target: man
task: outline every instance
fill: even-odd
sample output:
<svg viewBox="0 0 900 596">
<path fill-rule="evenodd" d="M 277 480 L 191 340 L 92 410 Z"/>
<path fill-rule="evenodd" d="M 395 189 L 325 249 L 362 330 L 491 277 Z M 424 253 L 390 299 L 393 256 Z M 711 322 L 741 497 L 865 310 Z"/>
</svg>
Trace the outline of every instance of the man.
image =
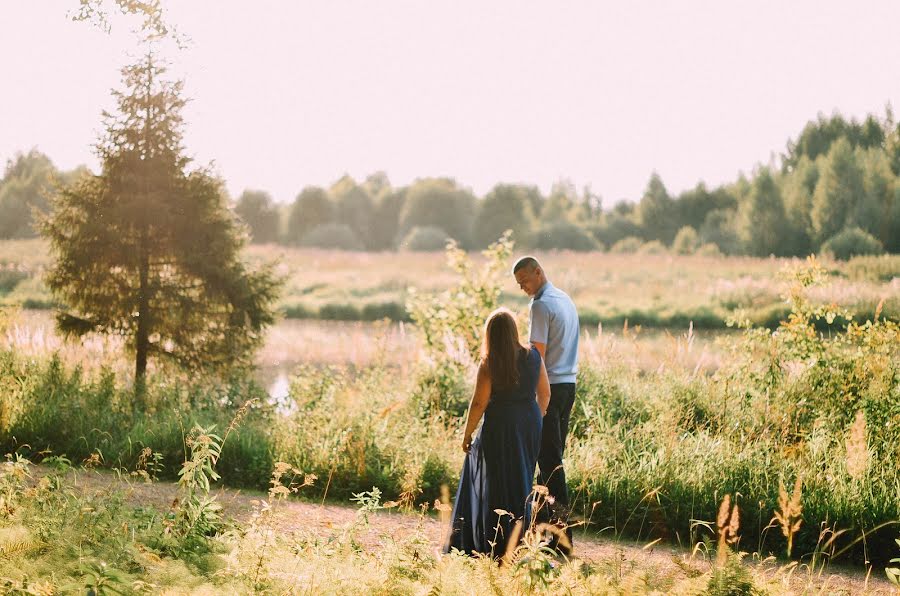
<svg viewBox="0 0 900 596">
<path fill-rule="evenodd" d="M 562 462 L 570 415 L 574 401 L 579 337 L 579 318 L 574 304 L 568 295 L 551 284 L 539 262 L 533 256 L 526 256 L 519 259 L 513 267 L 513 274 L 519 286 L 532 300 L 530 304 L 530 340 L 542 356 L 548 373 L 551 391 L 550 403 L 543 421 L 542 441 L 538 461 L 538 483 L 546 486 L 554 500 L 554 521 L 565 522 L 568 515 L 569 500 Z M 567 528 L 566 532 L 571 541 L 571 531 Z"/>
</svg>

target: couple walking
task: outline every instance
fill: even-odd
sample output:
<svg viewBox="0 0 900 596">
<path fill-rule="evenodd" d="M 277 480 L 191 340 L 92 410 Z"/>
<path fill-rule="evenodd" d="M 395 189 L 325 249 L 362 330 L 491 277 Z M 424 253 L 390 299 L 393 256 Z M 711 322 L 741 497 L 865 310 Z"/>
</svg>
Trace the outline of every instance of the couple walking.
<svg viewBox="0 0 900 596">
<path fill-rule="evenodd" d="M 530 347 L 521 345 L 514 316 L 507 309 L 497 309 L 486 321 L 481 363 L 467 417 L 462 447 L 466 454 L 453 509 L 450 536 L 444 550 L 454 548 L 470 554 L 485 553 L 497 558 L 504 554 L 516 523 L 521 522 L 523 530 L 530 527 L 533 484 L 536 464 L 538 469 L 538 484 L 548 488 L 547 506 L 541 507 L 538 516 L 554 523 L 565 525 L 569 502 L 562 462 L 570 414 L 574 402 L 579 330 L 578 314 L 570 297 L 550 283 L 542 267 L 534 257 L 523 257 L 514 264 L 513 273 L 520 288 L 530 297 Z M 567 529 L 568 545 L 551 540 L 552 546 L 567 555 L 571 547 L 571 532 Z M 484 420 L 480 433 L 472 437 L 483 414 Z"/>
</svg>

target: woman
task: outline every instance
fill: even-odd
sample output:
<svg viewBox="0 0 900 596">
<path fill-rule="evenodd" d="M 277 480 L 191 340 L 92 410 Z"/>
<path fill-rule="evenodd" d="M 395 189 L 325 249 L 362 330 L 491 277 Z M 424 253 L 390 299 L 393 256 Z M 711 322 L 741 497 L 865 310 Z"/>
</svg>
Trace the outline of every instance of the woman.
<svg viewBox="0 0 900 596">
<path fill-rule="evenodd" d="M 530 522 L 530 497 L 541 440 L 542 419 L 550 400 L 549 378 L 539 352 L 533 347 L 525 347 L 520 343 L 515 319 L 509 310 L 499 309 L 491 314 L 486 322 L 481 362 L 478 372 L 475 390 L 469 408 L 462 446 L 466 456 L 453 509 L 451 531 L 445 553 L 454 548 L 470 554 L 483 553 L 496 557 L 502 556 L 515 523 L 520 520 L 526 529 Z M 485 419 L 480 432 L 473 440 L 473 433 L 483 413 Z M 498 514 L 496 510 L 505 511 L 509 514 Z"/>
</svg>

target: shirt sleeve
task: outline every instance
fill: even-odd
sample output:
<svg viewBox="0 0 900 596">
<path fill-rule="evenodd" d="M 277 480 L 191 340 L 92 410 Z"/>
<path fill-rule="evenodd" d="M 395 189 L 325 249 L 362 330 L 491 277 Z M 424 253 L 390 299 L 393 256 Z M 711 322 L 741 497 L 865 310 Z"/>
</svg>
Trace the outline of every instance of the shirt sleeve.
<svg viewBox="0 0 900 596">
<path fill-rule="evenodd" d="M 549 311 L 546 305 L 536 300 L 532 305 L 531 310 L 530 340 L 532 343 L 536 342 L 541 343 L 546 345 L 549 335 L 549 322 L 550 320 Z"/>
</svg>

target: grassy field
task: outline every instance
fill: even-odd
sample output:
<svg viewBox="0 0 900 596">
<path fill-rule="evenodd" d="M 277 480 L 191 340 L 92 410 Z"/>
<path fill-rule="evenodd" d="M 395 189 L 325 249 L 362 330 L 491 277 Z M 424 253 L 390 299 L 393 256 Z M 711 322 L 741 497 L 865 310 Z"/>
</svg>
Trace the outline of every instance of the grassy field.
<svg viewBox="0 0 900 596">
<path fill-rule="evenodd" d="M 619 327 L 627 320 L 632 327 L 685 328 L 692 322 L 695 328 L 724 328 L 730 317 L 748 318 L 758 325 L 773 327 L 788 313 L 783 295 L 788 283 L 777 276 L 781 270 L 799 260 L 661 255 L 619 255 L 603 253 L 560 252 L 540 256 L 553 282 L 571 295 L 578 306 L 583 324 Z M 408 320 L 405 307 L 410 288 L 426 291 L 445 290 L 452 285 L 454 277 L 441 253 L 362 253 L 287 248 L 275 245 L 251 246 L 247 252 L 250 261 L 279 261 L 279 272 L 288 280 L 279 307 L 287 318 L 335 320 Z M 900 256 L 864 257 L 846 263 L 825 262 L 832 281 L 827 290 L 818 290 L 810 297 L 822 303 L 837 301 L 861 318 L 871 317 L 883 299 L 882 316 L 900 318 Z M 45 243 L 39 240 L 0 242 L 0 304 L 18 304 L 30 308 L 48 308 L 53 300 L 40 280 L 41 272 L 50 262 Z M 509 275 L 501 287 L 503 304 L 523 308 L 526 300 Z"/>
<path fill-rule="evenodd" d="M 548 256 L 547 267 L 581 304 L 622 293 L 634 283 L 633 306 L 639 305 L 639 279 L 674 300 L 708 305 L 708 288 L 731 284 L 791 295 L 792 316 L 773 333 L 760 327 L 726 333 L 681 325 L 656 332 L 627 325 L 590 325 L 583 328 L 582 363 L 566 461 L 578 522 L 591 532 L 644 544 L 659 541 L 705 552 L 743 552 L 756 561 L 781 556 L 775 567 L 786 572 L 800 564 L 820 571 L 835 558 L 882 577 L 900 531 L 900 327 L 882 317 L 840 333 L 816 331 L 823 303 L 851 307 L 868 301 L 896 300 L 896 278 L 883 274 L 889 260 L 826 266 L 822 285 L 803 286 L 775 272 L 785 263 L 765 260 L 720 260 L 707 263 L 696 259 L 660 261 L 643 277 L 636 271 L 648 258 L 598 255 Z M 261 490 L 273 487 L 273 470 L 311 480 L 301 494 L 317 501 L 360 499 L 361 510 L 376 508 L 373 491 L 406 511 L 446 498 L 445 487 L 455 487 L 461 462 L 459 429 L 472 386 L 474 363 L 466 349 L 423 344 L 423 330 L 407 324 L 282 320 L 270 333 L 252 374 L 248 370 L 225 378 L 208 378 L 156 365 L 151 371 L 146 410 L 136 410 L 130 383 L 131 368 L 119 342 L 95 338 L 68 345 L 55 336 L 48 311 L 18 310 L 0 324 L 0 444 L 7 453 L 51 466 L 98 465 L 172 480 L 212 468 L 226 485 Z M 110 496 L 86 503 L 56 484 L 31 501 L 12 464 L 4 469 L 6 503 L 18 503 L 0 517 L 11 544 L 78 538 L 82 551 L 26 550 L 14 566 L 0 566 L 3 577 L 21 583 L 58 563 L 70 581 L 100 581 L 115 570 L 128 580 L 154 583 L 149 570 L 168 568 L 170 584 L 199 590 L 284 591 L 292 569 L 329 569 L 344 579 L 329 588 L 338 594 L 370 589 L 376 577 L 393 592 L 418 593 L 437 587 L 458 594 L 473 585 L 507 591 L 749 593 L 753 590 L 793 591 L 725 556 L 709 569 L 673 577 L 650 569 L 624 574 L 602 564 L 553 566 L 537 547 L 521 552 L 520 565 L 497 572 L 488 562 L 436 557 L 415 550 L 416 539 L 371 547 L 325 533 L 300 540 L 246 522 L 228 530 L 206 499 L 203 479 L 191 476 L 171 512 L 129 509 Z M 355 255 L 306 252 L 288 252 L 283 263 L 293 297 L 302 278 L 310 301 L 321 294 L 366 301 L 365 288 L 423 286 L 437 292 L 453 289 L 458 281 L 437 255 Z M 114 556 L 88 523 L 68 528 L 64 514 L 36 527 L 35 508 L 71 512 L 92 508 L 105 527 L 134 527 Z M 726 494 L 740 509 L 737 547 L 720 547 L 720 506 Z M 33 243 L 19 243 L 16 270 L 40 271 L 40 256 Z M 591 266 L 617 280 L 606 295 L 594 289 L 602 284 L 582 273 Z M 241 543 L 248 537 L 271 541 L 269 563 L 259 563 L 259 543 Z M 273 255 L 271 247 L 256 249 L 254 259 Z M 208 450 L 225 438 L 220 457 Z M 5 298 L 21 297 L 21 281 Z M 501 302 L 516 290 L 502 285 Z"/>
<path fill-rule="evenodd" d="M 35 467 L 22 460 L 0 467 L 0 479 L 9 512 L 0 528 L 0 584 L 8 594 L 90 593 L 127 594 L 471 594 L 486 591 L 505 594 L 561 593 L 574 594 L 755 594 L 893 594 L 892 585 L 882 577 L 861 573 L 823 560 L 784 564 L 772 558 L 742 557 L 724 551 L 680 548 L 657 544 L 633 544 L 610 538 L 595 538 L 577 531 L 577 556 L 568 561 L 557 561 L 528 542 L 500 569 L 488 560 L 438 554 L 447 526 L 445 511 L 400 512 L 370 492 L 351 507 L 284 498 L 281 488 L 296 487 L 304 481 L 292 482 L 293 472 L 277 478 L 270 493 L 216 489 L 210 495 L 222 506 L 219 534 L 189 538 L 180 523 L 178 502 L 186 495 L 185 487 L 133 474 L 113 474 L 59 460 Z M 77 543 L 80 557 L 70 554 Z"/>
</svg>

